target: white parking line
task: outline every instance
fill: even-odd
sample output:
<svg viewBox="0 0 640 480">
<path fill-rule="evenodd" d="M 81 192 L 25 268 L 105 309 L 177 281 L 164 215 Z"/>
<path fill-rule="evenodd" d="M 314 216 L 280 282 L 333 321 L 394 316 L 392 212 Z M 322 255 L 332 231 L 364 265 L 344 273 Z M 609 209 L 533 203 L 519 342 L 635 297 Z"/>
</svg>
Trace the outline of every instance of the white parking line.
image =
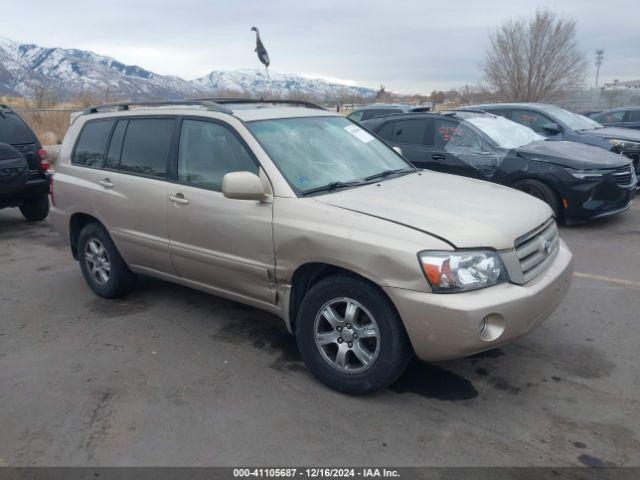
<svg viewBox="0 0 640 480">
<path fill-rule="evenodd" d="M 600 275 L 587 273 L 578 272 L 574 272 L 574 276 L 581 278 L 585 278 L 593 280 L 600 281 L 622 285 L 640 289 L 640 282 L 633 281 Z"/>
</svg>

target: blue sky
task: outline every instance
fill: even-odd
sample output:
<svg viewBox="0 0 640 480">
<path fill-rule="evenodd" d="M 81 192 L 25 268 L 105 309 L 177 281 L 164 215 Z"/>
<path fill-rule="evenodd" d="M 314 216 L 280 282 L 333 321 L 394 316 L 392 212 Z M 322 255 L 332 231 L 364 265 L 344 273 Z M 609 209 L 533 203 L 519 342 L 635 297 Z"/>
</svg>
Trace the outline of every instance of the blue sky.
<svg viewBox="0 0 640 480">
<path fill-rule="evenodd" d="M 390 90 L 401 92 L 429 92 L 433 89 L 456 88 L 464 84 L 475 84 L 481 77 L 480 67 L 489 34 L 505 19 L 531 15 L 537 6 L 531 2 L 512 0 L 437 2 L 429 0 L 365 1 L 335 0 L 234 0 L 128 1 L 120 0 L 98 1 L 2 0 L 2 35 L 17 41 L 49 46 L 86 49 L 161 73 L 192 79 L 216 69 L 260 68 L 253 51 L 254 37 L 249 27 L 258 26 L 271 57 L 273 70 L 373 87 L 383 84 Z M 594 53 L 596 48 L 604 48 L 605 54 L 601 75 L 602 81 L 640 79 L 640 8 L 635 0 L 559 0 L 547 6 L 557 13 L 577 20 L 579 46 L 587 57 L 590 69 L 585 84 L 594 84 Z"/>
</svg>

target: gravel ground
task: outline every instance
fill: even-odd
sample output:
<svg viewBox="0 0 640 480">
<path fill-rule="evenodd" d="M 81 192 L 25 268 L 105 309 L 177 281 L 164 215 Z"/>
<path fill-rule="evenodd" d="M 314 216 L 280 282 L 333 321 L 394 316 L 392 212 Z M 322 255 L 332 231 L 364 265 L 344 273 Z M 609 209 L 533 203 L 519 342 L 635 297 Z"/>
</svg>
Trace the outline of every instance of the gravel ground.
<svg viewBox="0 0 640 480">
<path fill-rule="evenodd" d="M 398 383 L 383 392 L 363 397 L 348 397 L 329 390 L 313 379 L 302 364 L 293 338 L 287 335 L 280 320 L 259 310 L 160 281 L 142 278 L 135 292 L 123 300 L 107 301 L 91 294 L 62 240 L 46 222 L 28 224 L 15 209 L 0 212 L 0 465 L 236 465 L 257 464 L 499 466 L 640 465 L 639 369 L 640 251 L 640 205 L 635 205 L 630 212 L 586 226 L 561 229 L 561 234 L 576 255 L 576 275 L 567 299 L 545 324 L 517 343 L 470 358 L 430 365 L 414 362 Z"/>
</svg>

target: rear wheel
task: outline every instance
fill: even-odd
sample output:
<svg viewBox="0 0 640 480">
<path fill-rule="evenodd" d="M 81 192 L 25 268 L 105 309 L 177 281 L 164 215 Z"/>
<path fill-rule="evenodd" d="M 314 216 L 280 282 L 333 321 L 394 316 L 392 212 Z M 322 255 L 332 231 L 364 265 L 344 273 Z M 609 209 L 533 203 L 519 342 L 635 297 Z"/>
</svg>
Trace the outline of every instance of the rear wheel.
<svg viewBox="0 0 640 480">
<path fill-rule="evenodd" d="M 532 179 L 527 179 L 514 183 L 512 187 L 537 198 L 548 204 L 552 209 L 556 217 L 559 218 L 560 212 L 560 204 L 558 195 L 553 189 L 546 184 L 540 181 Z"/>
<path fill-rule="evenodd" d="M 135 284 L 136 276 L 128 267 L 120 255 L 110 237 L 104 228 L 97 223 L 92 223 L 85 226 L 81 231 L 78 238 L 78 258 L 82 272 L 91 289 L 98 295 L 107 298 L 117 298 L 130 292 Z"/>
<path fill-rule="evenodd" d="M 49 212 L 49 202 L 47 196 L 43 196 L 24 200 L 19 208 L 23 216 L 29 221 L 40 221 L 46 218 Z"/>
<path fill-rule="evenodd" d="M 412 354 L 411 346 L 397 313 L 383 293 L 373 285 L 355 276 L 335 275 L 326 278 L 315 284 L 304 297 L 297 316 L 296 327 L 297 342 L 304 361 L 315 376 L 331 388 L 346 393 L 366 393 L 383 388 L 394 382 L 403 373 Z"/>
</svg>

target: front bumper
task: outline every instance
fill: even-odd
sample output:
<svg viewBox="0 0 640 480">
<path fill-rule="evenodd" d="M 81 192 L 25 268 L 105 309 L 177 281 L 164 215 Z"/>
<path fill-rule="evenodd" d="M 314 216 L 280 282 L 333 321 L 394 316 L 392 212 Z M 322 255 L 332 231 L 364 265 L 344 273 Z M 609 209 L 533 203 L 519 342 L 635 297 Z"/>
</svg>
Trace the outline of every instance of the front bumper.
<svg viewBox="0 0 640 480">
<path fill-rule="evenodd" d="M 517 285 L 508 283 L 470 292 L 454 294 L 436 294 L 390 287 L 384 288 L 399 312 L 415 352 L 420 359 L 426 361 L 440 361 L 467 356 L 511 342 L 527 334 L 545 320 L 557 307 L 568 291 L 573 271 L 573 256 L 564 243 L 560 240 L 560 248 L 555 260 L 547 270 L 525 285 Z M 489 316 L 500 321 L 502 330 L 498 337 L 488 340 L 483 339 L 479 329 L 482 319 Z"/>
<path fill-rule="evenodd" d="M 601 217 L 613 215 L 624 211 L 628 209 L 636 195 L 636 184 L 625 186 L 619 186 L 612 179 L 608 178 L 598 181 L 577 183 L 568 191 L 562 194 L 564 207 L 564 219 L 569 223 L 589 220 Z"/>
</svg>

